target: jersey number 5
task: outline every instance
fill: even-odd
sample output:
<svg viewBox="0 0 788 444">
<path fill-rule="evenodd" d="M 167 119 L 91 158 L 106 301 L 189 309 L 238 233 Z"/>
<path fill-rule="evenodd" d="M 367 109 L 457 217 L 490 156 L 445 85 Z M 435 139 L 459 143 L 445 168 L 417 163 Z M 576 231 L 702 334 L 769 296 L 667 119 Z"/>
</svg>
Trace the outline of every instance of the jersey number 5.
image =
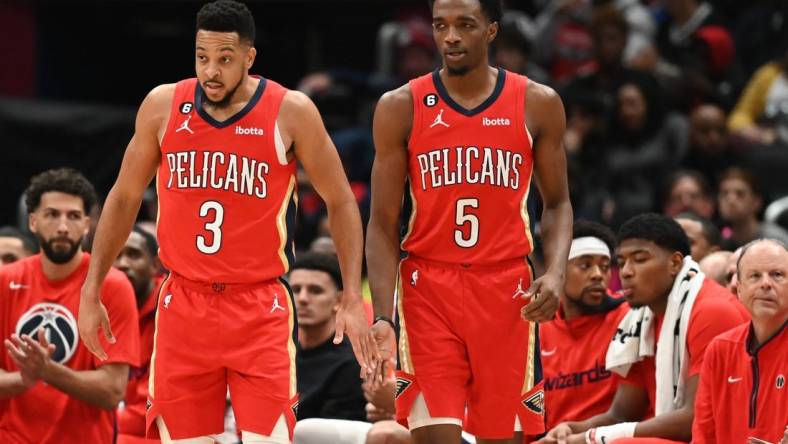
<svg viewBox="0 0 788 444">
<path fill-rule="evenodd" d="M 208 245 L 206 237 L 202 235 L 198 235 L 196 241 L 197 249 L 201 252 L 207 254 L 215 254 L 221 247 L 222 235 L 221 226 L 223 222 L 224 214 L 223 206 L 218 201 L 206 201 L 200 206 L 199 215 L 202 218 L 209 216 L 209 212 L 213 209 L 213 220 L 205 223 L 205 230 L 212 232 L 212 242 Z"/>
<path fill-rule="evenodd" d="M 458 226 L 463 227 L 467 224 L 470 224 L 469 234 L 465 238 L 463 230 L 459 228 L 454 230 L 454 240 L 457 245 L 464 248 L 471 248 L 477 244 L 479 235 L 479 220 L 476 215 L 466 212 L 468 207 L 475 209 L 479 209 L 479 201 L 475 198 L 464 198 L 457 200 L 455 222 Z"/>
</svg>

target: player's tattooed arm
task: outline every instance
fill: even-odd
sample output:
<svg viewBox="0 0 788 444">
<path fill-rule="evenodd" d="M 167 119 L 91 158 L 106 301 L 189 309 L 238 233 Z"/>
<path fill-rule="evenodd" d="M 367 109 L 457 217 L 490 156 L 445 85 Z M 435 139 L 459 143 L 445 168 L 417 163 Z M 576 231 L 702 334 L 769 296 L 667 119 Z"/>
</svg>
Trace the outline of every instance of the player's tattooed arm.
<svg viewBox="0 0 788 444">
<path fill-rule="evenodd" d="M 336 149 L 328 135 L 316 106 L 306 95 L 296 91 L 289 91 L 283 100 L 278 118 L 279 125 L 284 131 L 283 137 L 291 141 L 295 156 L 302 165 L 315 189 L 326 204 L 333 239 L 337 249 L 344 287 L 342 299 L 336 318 L 336 333 L 334 342 L 339 343 L 346 334 L 349 338 L 363 374 L 371 374 L 377 364 L 377 353 L 363 307 L 361 292 L 361 264 L 363 252 L 363 236 L 359 210 Z"/>
<path fill-rule="evenodd" d="M 151 91 L 140 106 L 135 123 L 135 132 L 126 149 L 118 177 L 107 198 L 96 231 L 88 274 L 82 289 L 78 319 L 79 334 L 88 349 L 101 359 L 106 359 L 107 355 L 98 341 L 98 331 L 100 327 L 111 344 L 114 338 L 105 308 L 99 299 L 100 288 L 105 277 L 129 235 L 140 206 L 144 192 L 154 176 L 160 160 L 160 152 L 159 141 L 167 121 L 171 103 L 175 88 L 175 84 L 160 86 Z"/>
<path fill-rule="evenodd" d="M 372 171 L 372 188 L 371 213 L 367 231 L 366 256 L 375 315 L 393 318 L 393 298 L 397 277 L 397 268 L 400 257 L 399 220 L 407 172 L 407 140 L 411 130 L 413 109 L 410 87 L 406 85 L 382 96 L 376 107 L 373 123 L 373 134 L 376 153 Z M 378 321 L 372 327 L 380 353 L 386 363 L 393 362 L 395 349 L 394 331 L 387 321 Z M 384 367 L 378 376 L 376 384 L 382 383 L 386 375 Z"/>
<path fill-rule="evenodd" d="M 567 257 L 572 237 L 572 209 L 569 197 L 566 162 L 563 140 L 566 124 L 565 113 L 560 97 L 550 88 L 534 82 L 529 82 L 526 101 L 526 123 L 534 139 L 534 162 L 535 180 L 541 195 L 543 206 L 541 221 L 541 229 L 546 270 L 545 274 L 534 282 L 526 295 L 536 297 L 522 309 L 522 316 L 529 321 L 545 321 L 553 318 L 558 305 L 559 298 L 563 291 Z"/>
</svg>

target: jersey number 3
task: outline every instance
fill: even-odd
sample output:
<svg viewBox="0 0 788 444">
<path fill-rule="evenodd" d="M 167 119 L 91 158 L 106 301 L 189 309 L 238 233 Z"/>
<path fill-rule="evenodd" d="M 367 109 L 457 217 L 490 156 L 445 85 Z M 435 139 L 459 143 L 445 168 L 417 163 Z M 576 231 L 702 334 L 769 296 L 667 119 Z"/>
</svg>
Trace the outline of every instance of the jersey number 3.
<svg viewBox="0 0 788 444">
<path fill-rule="evenodd" d="M 196 239 L 196 246 L 199 251 L 206 254 L 215 254 L 221 247 L 222 235 L 221 226 L 223 222 L 224 214 L 223 206 L 218 201 L 205 201 L 200 208 L 199 213 L 200 218 L 207 218 L 213 211 L 212 220 L 205 223 L 205 230 L 211 232 L 212 236 L 208 236 L 198 235 Z M 208 245 L 208 238 L 212 238 L 212 242 Z"/>
<path fill-rule="evenodd" d="M 478 243 L 479 233 L 479 220 L 476 215 L 467 212 L 468 207 L 475 209 L 479 209 L 479 202 L 477 198 L 464 198 L 457 200 L 455 222 L 460 228 L 454 230 L 454 240 L 457 245 L 464 248 L 469 248 L 473 247 Z M 469 224 L 468 236 L 466 237 L 462 228 Z"/>
</svg>

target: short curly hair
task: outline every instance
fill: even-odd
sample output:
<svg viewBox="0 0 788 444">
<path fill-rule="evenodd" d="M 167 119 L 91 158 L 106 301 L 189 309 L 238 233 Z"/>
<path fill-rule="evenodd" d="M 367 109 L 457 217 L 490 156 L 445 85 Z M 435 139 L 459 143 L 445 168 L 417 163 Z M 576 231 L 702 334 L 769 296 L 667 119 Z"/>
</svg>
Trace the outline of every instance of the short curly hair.
<svg viewBox="0 0 788 444">
<path fill-rule="evenodd" d="M 85 214 L 89 213 L 90 211 L 97 202 L 97 197 L 95 189 L 91 183 L 79 172 L 71 168 L 60 168 L 46 171 L 39 174 L 33 177 L 29 186 L 25 191 L 25 202 L 28 213 L 32 213 L 37 210 L 41 202 L 42 195 L 47 192 L 60 192 L 82 198 Z"/>
<path fill-rule="evenodd" d="M 634 217 L 625 222 L 620 228 L 618 232 L 617 239 L 619 245 L 624 241 L 630 239 L 640 239 L 653 242 L 654 244 L 671 252 L 681 252 L 683 256 L 690 255 L 690 243 L 687 236 L 679 224 L 673 219 L 662 214 L 650 213 L 646 213 Z"/>
<path fill-rule="evenodd" d="M 219 32 L 234 32 L 238 33 L 240 40 L 253 45 L 255 40 L 255 36 L 256 32 L 254 19 L 250 11 L 246 5 L 237 1 L 231 0 L 217 0 L 213 2 L 205 4 L 199 11 L 196 18 L 196 31 L 201 30 Z"/>
</svg>

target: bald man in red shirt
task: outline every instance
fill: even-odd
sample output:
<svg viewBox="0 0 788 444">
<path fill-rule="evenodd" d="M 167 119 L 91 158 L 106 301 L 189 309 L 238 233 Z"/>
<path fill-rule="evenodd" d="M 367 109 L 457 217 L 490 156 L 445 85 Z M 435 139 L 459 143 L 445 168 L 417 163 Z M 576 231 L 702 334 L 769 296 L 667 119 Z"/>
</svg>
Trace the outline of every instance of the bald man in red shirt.
<svg viewBox="0 0 788 444">
<path fill-rule="evenodd" d="M 776 444 L 784 435 L 788 421 L 788 390 L 785 386 L 788 373 L 788 329 L 788 248 L 777 240 L 756 240 L 744 247 L 738 261 L 738 290 L 740 299 L 752 316 L 752 321 L 717 337 L 709 346 L 705 355 L 695 407 L 695 416 L 693 426 L 693 443 L 745 442 L 746 439 L 753 438 Z"/>
</svg>

